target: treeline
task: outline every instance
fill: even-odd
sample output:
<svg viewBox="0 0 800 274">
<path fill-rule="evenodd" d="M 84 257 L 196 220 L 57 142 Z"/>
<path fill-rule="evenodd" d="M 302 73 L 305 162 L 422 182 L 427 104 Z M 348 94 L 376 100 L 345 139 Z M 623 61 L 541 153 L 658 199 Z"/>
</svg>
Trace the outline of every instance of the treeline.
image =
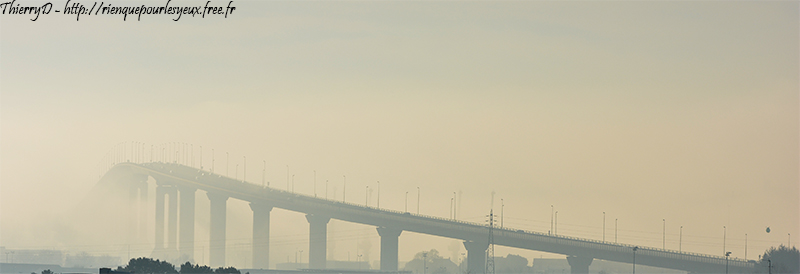
<svg viewBox="0 0 800 274">
<path fill-rule="evenodd" d="M 141 258 L 132 258 L 125 267 L 118 267 L 115 271 L 142 274 L 174 274 L 203 273 L 226 274 L 241 274 L 241 272 L 234 267 L 230 267 L 213 269 L 208 266 L 201 266 L 197 264 L 194 265 L 187 261 L 187 262 L 181 265 L 179 269 L 167 261 L 161 261 L 156 259 L 141 257 Z"/>
</svg>

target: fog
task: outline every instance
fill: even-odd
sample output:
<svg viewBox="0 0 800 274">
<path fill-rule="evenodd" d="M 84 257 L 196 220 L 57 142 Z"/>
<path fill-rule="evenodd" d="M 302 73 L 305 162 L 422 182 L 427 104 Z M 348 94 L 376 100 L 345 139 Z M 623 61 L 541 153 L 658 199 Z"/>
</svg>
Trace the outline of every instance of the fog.
<svg viewBox="0 0 800 274">
<path fill-rule="evenodd" d="M 8 249 L 50 249 L 120 257 L 150 256 L 153 244 L 152 220 L 145 241 L 128 243 L 124 231 L 125 194 L 97 186 L 107 154 L 119 147 L 142 142 L 148 155 L 150 148 L 177 141 L 191 147 L 194 161 L 210 170 L 213 156 L 215 173 L 238 177 L 257 184 L 267 180 L 271 187 L 307 194 L 341 200 L 346 175 L 346 201 L 376 206 L 380 181 L 380 207 L 415 212 L 427 215 L 449 217 L 452 194 L 457 193 L 456 218 L 481 223 L 490 210 L 501 214 L 504 226 L 547 233 L 557 210 L 557 234 L 608 241 L 716 255 L 723 255 L 723 243 L 734 258 L 744 258 L 747 233 L 747 259 L 755 259 L 771 246 L 796 245 L 800 236 L 800 149 L 798 42 L 800 10 L 797 2 L 387 2 L 273 2 L 241 1 L 235 14 L 226 19 L 150 17 L 135 21 L 114 17 L 47 17 L 34 22 L 18 17 L 0 16 L 0 245 Z M 303 214 L 275 208 L 271 216 L 271 264 L 308 260 L 308 223 Z M 371 263 L 380 259 L 380 239 L 374 227 L 333 220 L 328 225 L 328 260 L 355 260 L 360 253 Z M 242 268 L 250 267 L 252 212 L 245 201 L 228 200 L 227 263 Z M 399 247 L 400 267 L 421 251 L 434 249 L 455 261 L 465 251 L 459 240 L 402 232 Z M 196 247 L 209 243 L 208 199 L 202 191 L 197 192 Z M 495 255 L 517 254 L 527 258 L 561 258 L 565 256 L 497 246 Z M 196 256 L 197 263 L 209 263 L 205 250 Z"/>
</svg>

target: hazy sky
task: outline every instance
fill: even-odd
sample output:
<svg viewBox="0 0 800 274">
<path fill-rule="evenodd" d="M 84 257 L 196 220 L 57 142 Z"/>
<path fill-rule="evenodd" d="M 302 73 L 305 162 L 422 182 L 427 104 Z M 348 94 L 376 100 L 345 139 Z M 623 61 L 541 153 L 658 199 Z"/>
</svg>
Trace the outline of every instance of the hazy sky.
<svg viewBox="0 0 800 274">
<path fill-rule="evenodd" d="M 416 187 L 421 187 L 421 214 L 448 217 L 451 192 L 463 192 L 458 218 L 481 223 L 490 209 L 491 191 L 496 191 L 494 209 L 498 212 L 503 198 L 505 226 L 544 232 L 550 229 L 551 205 L 558 211 L 558 234 L 602 239 L 603 211 L 606 215 L 606 240 L 613 240 L 615 218 L 619 221 L 619 242 L 655 247 L 662 246 L 662 220 L 666 220 L 666 247 L 678 249 L 679 226 L 683 226 L 682 250 L 722 255 L 723 226 L 727 226 L 727 246 L 734 257 L 744 257 L 744 234 L 748 234 L 748 258 L 752 259 L 769 247 L 800 240 L 799 86 L 800 8 L 797 1 L 567 2 L 338 2 L 236 1 L 237 12 L 227 18 L 183 18 L 176 23 L 166 16 L 143 17 L 141 22 L 114 17 L 47 16 L 33 22 L 21 16 L 0 15 L 0 246 L 11 248 L 74 248 L 96 253 L 119 248 L 120 240 L 78 247 L 87 240 L 63 236 L 60 230 L 78 227 L 65 217 L 98 181 L 98 162 L 117 144 L 128 140 L 148 143 L 182 142 L 204 147 L 204 166 L 209 167 L 212 147 L 218 169 L 229 151 L 232 171 L 247 156 L 248 180 L 260 183 L 263 161 L 272 186 L 285 189 L 288 164 L 298 192 L 313 194 L 313 174 L 316 169 L 319 196 L 327 179 L 341 198 L 342 175 L 347 175 L 347 201 L 364 203 L 366 186 L 381 181 L 381 206 L 402 211 L 409 191 L 409 211 L 416 211 Z M 275 209 L 272 218 L 272 240 L 272 264 L 283 262 L 299 250 L 308 250 L 307 223 L 302 215 Z M 348 251 L 356 254 L 356 241 L 371 240 L 371 260 L 378 260 L 379 238 L 374 228 L 332 221 L 334 259 L 346 260 Z M 400 237 L 400 262 L 410 260 L 415 252 L 436 248 L 447 257 L 454 240 L 405 232 Z M 249 243 L 251 212 L 244 202 L 230 200 L 228 242 Z M 511 253 L 532 257 L 564 257 L 499 247 L 496 255 Z M 198 223 L 206 221 L 207 199 L 198 191 Z M 228 263 L 246 267 L 245 254 L 228 251 Z M 197 241 L 208 241 L 207 226 L 198 225 Z"/>
</svg>

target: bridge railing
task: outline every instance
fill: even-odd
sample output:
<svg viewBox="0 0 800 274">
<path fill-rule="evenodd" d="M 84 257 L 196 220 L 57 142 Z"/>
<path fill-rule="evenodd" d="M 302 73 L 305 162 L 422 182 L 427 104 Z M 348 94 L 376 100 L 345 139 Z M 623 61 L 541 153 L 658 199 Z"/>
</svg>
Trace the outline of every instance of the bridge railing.
<svg viewBox="0 0 800 274">
<path fill-rule="evenodd" d="M 403 217 L 405 222 L 422 225 L 432 225 L 444 229 L 452 229 L 472 233 L 488 233 L 488 224 L 479 223 L 408 212 L 331 199 L 322 198 L 300 193 L 269 187 L 206 171 L 175 163 L 157 163 L 144 163 L 140 165 L 160 169 L 179 176 L 200 179 L 207 176 L 214 176 L 218 178 L 224 178 L 226 186 L 244 188 L 249 193 L 259 193 L 267 195 L 282 195 L 288 197 L 293 197 L 293 202 L 300 203 L 310 206 L 317 206 L 321 203 L 331 203 L 338 206 L 329 207 L 328 210 L 334 210 L 345 213 L 368 215 L 375 218 L 387 218 L 387 212 L 396 217 Z M 641 255 L 717 264 L 726 264 L 726 257 L 691 252 L 687 252 L 610 242 L 563 235 L 548 234 L 540 232 L 505 227 L 501 228 L 495 227 L 495 235 L 518 238 L 582 248 L 588 248 L 596 250 L 618 252 L 630 252 L 633 256 L 633 249 L 637 247 L 636 254 Z M 754 267 L 754 262 L 736 258 L 728 258 L 727 263 L 735 267 Z M 431 219 L 437 222 L 430 223 Z"/>
</svg>

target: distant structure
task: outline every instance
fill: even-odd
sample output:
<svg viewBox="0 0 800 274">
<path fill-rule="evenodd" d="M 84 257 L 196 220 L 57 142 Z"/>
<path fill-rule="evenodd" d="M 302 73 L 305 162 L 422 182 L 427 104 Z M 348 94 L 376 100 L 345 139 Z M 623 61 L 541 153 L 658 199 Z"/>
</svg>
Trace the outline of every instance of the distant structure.
<svg viewBox="0 0 800 274">
<path fill-rule="evenodd" d="M 474 274 L 482 272 L 494 273 L 493 246 L 498 245 L 565 255 L 573 273 L 587 273 L 592 260 L 601 260 L 631 263 L 633 258 L 633 245 L 605 242 L 596 240 L 514 229 L 508 227 L 494 228 L 494 212 L 490 210 L 489 225 L 381 208 L 305 195 L 246 182 L 190 166 L 188 158 L 174 159 L 164 158 L 170 155 L 181 155 L 176 151 L 168 152 L 163 149 L 162 162 L 112 161 L 99 184 L 114 184 L 130 190 L 131 204 L 142 205 L 143 190 L 150 182 L 155 181 L 155 254 L 163 250 L 194 259 L 195 197 L 206 196 L 209 202 L 209 244 L 207 251 L 210 267 L 224 266 L 226 259 L 226 205 L 229 198 L 249 202 L 253 217 L 253 237 L 252 264 L 254 268 L 269 269 L 269 246 L 270 212 L 274 207 L 305 214 L 309 225 L 308 269 L 327 269 L 327 227 L 330 219 L 375 226 L 380 238 L 380 271 L 395 272 L 398 268 L 398 237 L 405 231 L 463 240 L 467 253 L 467 272 Z M 728 265 L 731 273 L 751 273 L 756 267 L 755 262 L 717 256 L 638 246 L 636 253 L 636 264 L 681 270 L 694 273 L 722 273 Z M 128 217 L 136 218 L 142 215 L 132 210 Z M 200 190 L 206 195 L 195 195 Z M 487 228 L 491 231 L 487 239 Z"/>
<path fill-rule="evenodd" d="M 493 227 L 494 229 L 493 209 L 490 209 L 490 214 L 488 215 L 489 221 L 488 219 L 489 237 L 488 241 L 489 243 L 488 248 L 486 252 L 487 259 L 486 260 L 486 267 L 485 274 L 495 274 L 495 268 L 494 245 L 494 234 Z"/>
</svg>

